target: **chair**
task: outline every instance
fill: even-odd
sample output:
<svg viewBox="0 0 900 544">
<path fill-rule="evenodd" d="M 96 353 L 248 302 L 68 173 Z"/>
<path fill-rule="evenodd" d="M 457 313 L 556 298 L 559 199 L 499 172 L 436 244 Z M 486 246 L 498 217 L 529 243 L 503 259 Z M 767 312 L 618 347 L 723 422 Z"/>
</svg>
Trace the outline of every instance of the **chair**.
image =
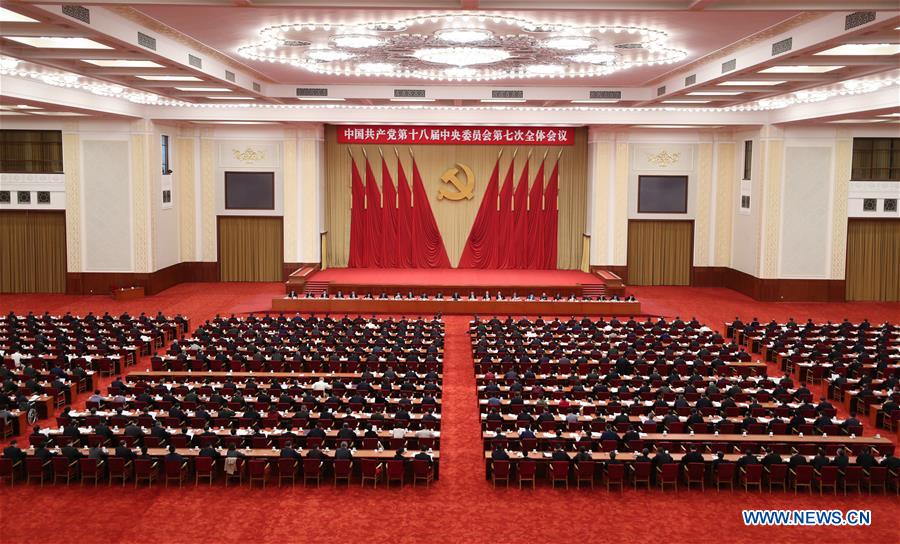
<svg viewBox="0 0 900 544">
<path fill-rule="evenodd" d="M 684 466 L 684 476 L 687 487 L 690 489 L 691 485 L 699 483 L 701 487 L 701 490 L 705 490 L 705 463 L 689 463 Z"/>
<path fill-rule="evenodd" d="M 377 488 L 377 483 L 380 478 L 383 471 L 383 464 L 374 459 L 360 459 L 361 483 L 362 488 L 368 480 L 373 482 L 373 488 Z"/>
<path fill-rule="evenodd" d="M 533 489 L 535 489 L 537 464 L 534 460 L 529 460 L 525 459 L 518 463 L 517 470 L 518 481 L 520 489 L 522 488 L 523 482 L 530 482 Z"/>
<path fill-rule="evenodd" d="M 843 478 L 843 487 L 844 493 L 846 496 L 848 487 L 854 487 L 858 493 L 860 492 L 863 478 L 863 469 L 859 466 L 850 465 L 845 468 Z"/>
<path fill-rule="evenodd" d="M 491 473 L 492 485 L 496 488 L 498 480 L 502 482 L 508 487 L 511 471 L 510 461 L 506 460 L 492 460 L 491 465 L 492 469 Z"/>
<path fill-rule="evenodd" d="M 763 466 L 759 464 L 750 464 L 752 465 L 747 465 L 741 468 L 739 472 L 739 481 L 745 487 L 745 491 L 749 491 L 749 487 L 753 486 L 757 487 L 761 492 L 762 486 L 762 480 Z"/>
<path fill-rule="evenodd" d="M 352 473 L 353 462 L 348 459 L 338 459 L 333 461 L 333 466 L 334 486 L 336 486 L 340 480 L 345 481 L 349 487 L 349 485 Z"/>
<path fill-rule="evenodd" d="M 79 461 L 79 467 L 81 478 L 80 484 L 83 486 L 86 479 L 91 479 L 96 487 L 102 475 L 102 470 L 103 462 L 95 458 L 81 458 Z"/>
<path fill-rule="evenodd" d="M 55 456 L 51 460 L 53 471 L 53 480 L 54 484 L 61 478 L 65 478 L 67 487 L 71 479 L 75 478 L 77 474 L 78 460 L 70 462 L 68 458 L 63 456 Z"/>
<path fill-rule="evenodd" d="M 665 490 L 665 486 L 672 485 L 677 493 L 678 485 L 678 473 L 679 465 L 672 463 L 667 463 L 657 467 L 657 482 L 661 490 Z"/>
<path fill-rule="evenodd" d="M 596 465 L 595 461 L 591 460 L 591 461 L 586 460 L 584 461 L 580 461 L 574 465 L 574 470 L 577 488 L 580 488 L 582 482 L 588 482 L 593 490 Z"/>
<path fill-rule="evenodd" d="M 772 490 L 773 486 L 779 486 L 784 490 L 786 490 L 787 484 L 788 468 L 786 464 L 771 464 L 765 471 L 767 474 L 767 480 L 770 493 Z"/>
<path fill-rule="evenodd" d="M 811 492 L 813 483 L 814 469 L 811 465 L 799 465 L 790 471 L 793 478 L 793 480 L 795 495 L 800 487 L 806 487 Z"/>
<path fill-rule="evenodd" d="M 386 462 L 386 482 L 389 487 L 392 481 L 399 481 L 401 486 L 404 484 L 405 466 L 406 461 L 398 459 L 392 459 L 387 461 Z"/>
<path fill-rule="evenodd" d="M 224 472 L 225 484 L 227 488 L 229 482 L 233 480 L 237 480 L 239 486 L 243 483 L 244 463 L 244 458 L 238 457 L 232 457 L 230 458 L 226 457 L 224 463 Z"/>
<path fill-rule="evenodd" d="M 550 473 L 552 485 L 555 487 L 557 482 L 563 482 L 568 489 L 568 482 L 570 462 L 566 461 L 552 461 L 550 464 Z"/>
<path fill-rule="evenodd" d="M 182 461 L 175 459 L 164 460 L 165 486 L 168 487 L 169 480 L 177 480 L 180 488 L 182 487 L 184 479 L 187 475 L 188 466 L 187 461 Z"/>
<path fill-rule="evenodd" d="M 248 475 L 250 488 L 252 488 L 254 481 L 260 482 L 264 488 L 270 469 L 268 461 L 265 459 L 251 459 L 248 463 Z"/>
<path fill-rule="evenodd" d="M 652 464 L 648 462 L 640 462 L 629 465 L 632 473 L 632 481 L 634 489 L 637 489 L 637 484 L 646 484 L 649 489 L 651 483 L 652 471 Z"/>
<path fill-rule="evenodd" d="M 36 478 L 40 480 L 41 487 L 43 486 L 44 480 L 51 466 L 50 460 L 45 462 L 38 458 L 34 457 L 29 457 L 25 459 L 25 465 L 26 483 L 30 483 L 31 480 Z"/>
<path fill-rule="evenodd" d="M 869 493 L 871 495 L 873 487 L 881 488 L 883 493 L 887 491 L 887 481 L 888 471 L 887 467 L 873 466 L 866 473 L 866 480 Z"/>
<path fill-rule="evenodd" d="M 720 491 L 722 485 L 727 484 L 733 492 L 733 488 L 736 466 L 734 463 L 728 463 L 722 462 L 717 465 L 714 476 L 715 476 L 715 481 L 717 488 L 717 492 Z"/>
<path fill-rule="evenodd" d="M 146 480 L 149 487 L 152 487 L 152 482 L 158 478 L 158 463 L 153 459 L 136 459 L 134 462 L 134 474 L 135 486 L 136 488 L 141 481 Z"/>
<path fill-rule="evenodd" d="M 120 457 L 110 457 L 107 459 L 108 479 L 108 485 L 111 485 L 115 479 L 122 479 L 122 485 L 124 488 L 126 480 L 130 477 L 133 470 L 133 465 L 132 461 L 125 461 L 125 459 Z"/>
<path fill-rule="evenodd" d="M 312 480 L 316 481 L 316 486 L 319 487 L 320 483 L 321 475 L 324 463 L 318 459 L 303 459 L 303 481 L 305 486 L 307 481 Z"/>
<path fill-rule="evenodd" d="M 426 488 L 433 482 L 434 476 L 434 470 L 431 462 L 424 459 L 415 459 L 412 461 L 413 479 L 414 477 L 413 485 L 415 486 L 421 480 L 425 482 Z"/>
<path fill-rule="evenodd" d="M 4 479 L 8 478 L 11 486 L 15 484 L 16 472 L 22 466 L 22 462 L 13 462 L 13 460 L 9 458 L 0 458 L 0 482 Z"/>
<path fill-rule="evenodd" d="M 204 479 L 208 481 L 211 487 L 215 473 L 215 460 L 213 457 L 198 456 L 194 460 L 195 486 L 199 484 L 199 479 Z"/>
<path fill-rule="evenodd" d="M 607 464 L 605 468 L 605 481 L 608 492 L 612 486 L 619 486 L 620 491 L 624 491 L 625 473 L 625 464 Z"/>
<path fill-rule="evenodd" d="M 296 477 L 299 465 L 298 461 L 292 458 L 281 458 L 277 460 L 278 476 L 278 484 L 280 488 L 284 480 L 290 480 L 293 487 L 296 481 Z"/>
<path fill-rule="evenodd" d="M 818 484 L 821 496 L 825 487 L 830 487 L 836 496 L 837 492 L 839 470 L 837 466 L 823 466 L 821 470 L 817 472 L 818 480 Z"/>
</svg>

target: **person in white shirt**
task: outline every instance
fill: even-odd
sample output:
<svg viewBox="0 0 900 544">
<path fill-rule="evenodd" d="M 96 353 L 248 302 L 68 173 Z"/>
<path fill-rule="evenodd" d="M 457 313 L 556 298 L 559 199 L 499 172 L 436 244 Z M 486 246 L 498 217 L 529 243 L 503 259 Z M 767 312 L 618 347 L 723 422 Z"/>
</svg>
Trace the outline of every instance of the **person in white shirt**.
<svg viewBox="0 0 900 544">
<path fill-rule="evenodd" d="M 395 427 L 391 432 L 392 438 L 405 438 L 407 431 L 405 428 L 399 427 Z"/>
<path fill-rule="evenodd" d="M 314 391 L 322 392 L 332 388 L 322 377 L 316 382 L 314 383 L 312 387 Z"/>
<path fill-rule="evenodd" d="M 435 436 L 434 432 L 430 429 L 426 428 L 423 428 L 418 430 L 415 434 L 417 438 L 434 438 Z"/>
</svg>

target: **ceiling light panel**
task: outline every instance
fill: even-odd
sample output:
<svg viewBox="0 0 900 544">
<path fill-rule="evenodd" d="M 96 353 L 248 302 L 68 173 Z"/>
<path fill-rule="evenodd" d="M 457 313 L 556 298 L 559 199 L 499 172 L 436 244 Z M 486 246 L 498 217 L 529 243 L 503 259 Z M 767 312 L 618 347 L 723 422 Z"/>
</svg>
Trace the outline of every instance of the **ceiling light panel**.
<svg viewBox="0 0 900 544">
<path fill-rule="evenodd" d="M 220 87 L 175 87 L 175 89 L 180 91 L 187 92 L 232 92 L 231 89 Z"/>
<path fill-rule="evenodd" d="M 783 80 L 781 81 L 758 81 L 754 80 L 740 81 L 726 81 L 717 84 L 720 86 L 776 86 L 787 82 Z"/>
<path fill-rule="evenodd" d="M 99 49 L 108 50 L 113 48 L 90 39 L 78 37 L 42 37 L 20 36 L 2 36 L 6 39 L 32 47 L 41 48 L 74 49 Z"/>
<path fill-rule="evenodd" d="M 254 100 L 254 97 L 234 96 L 208 96 L 204 98 L 215 100 Z"/>
<path fill-rule="evenodd" d="M 734 96 L 744 94 L 743 91 L 696 91 L 687 93 L 688 96 Z"/>
<path fill-rule="evenodd" d="M 813 74 L 826 73 L 844 68 L 846 66 L 810 66 L 800 65 L 786 66 L 775 66 L 759 71 L 760 74 Z"/>
<path fill-rule="evenodd" d="M 137 78 L 148 81 L 158 81 L 181 82 L 198 82 L 203 80 L 193 76 L 158 75 L 136 75 Z"/>
<path fill-rule="evenodd" d="M 151 60 L 127 59 L 82 59 L 83 62 L 99 67 L 114 68 L 163 68 L 164 66 Z"/>
<path fill-rule="evenodd" d="M 846 44 L 816 53 L 814 55 L 829 56 L 835 56 L 846 55 L 850 56 L 865 55 L 885 56 L 894 55 L 900 53 L 900 44 Z"/>
<path fill-rule="evenodd" d="M 5 23 L 34 23 L 38 22 L 37 20 L 7 9 L 0 6 L 0 22 Z"/>
</svg>

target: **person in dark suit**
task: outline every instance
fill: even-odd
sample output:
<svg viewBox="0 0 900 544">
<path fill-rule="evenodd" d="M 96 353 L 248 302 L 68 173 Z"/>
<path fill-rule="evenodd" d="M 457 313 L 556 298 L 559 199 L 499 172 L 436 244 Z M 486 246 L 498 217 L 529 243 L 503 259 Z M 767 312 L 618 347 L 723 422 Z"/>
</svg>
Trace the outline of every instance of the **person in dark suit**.
<svg viewBox="0 0 900 544">
<path fill-rule="evenodd" d="M 289 458 L 297 460 L 301 459 L 301 455 L 294 449 L 291 442 L 286 442 L 282 448 L 280 452 L 280 458 Z"/>
<path fill-rule="evenodd" d="M 44 463 L 45 463 L 51 460 L 51 458 L 55 456 L 55 453 L 48 449 L 48 442 L 41 442 L 35 449 L 33 455 Z"/>
<path fill-rule="evenodd" d="M 17 445 L 17 440 L 11 440 L 10 445 L 3 449 L 3 458 L 13 459 L 13 463 L 17 463 L 25 459 L 26 455 Z"/>
<path fill-rule="evenodd" d="M 168 448 L 168 453 L 164 457 L 164 461 L 177 461 L 182 463 L 186 463 L 185 457 L 177 452 L 174 445 L 170 445 Z"/>
<path fill-rule="evenodd" d="M 856 458 L 856 465 L 863 467 L 864 470 L 868 470 L 872 467 L 877 465 L 878 463 L 876 459 L 872 454 L 872 451 L 870 447 L 865 447 Z"/>
<path fill-rule="evenodd" d="M 135 459 L 135 453 L 122 442 L 120 441 L 116 441 L 112 444 L 114 447 L 114 457 L 123 458 L 126 462 Z"/>
<path fill-rule="evenodd" d="M 697 450 L 696 446 L 691 446 L 690 451 L 683 456 L 681 462 L 685 466 L 690 463 L 703 463 L 704 461 L 703 455 L 699 452 Z"/>
<path fill-rule="evenodd" d="M 569 461 L 571 460 L 567 452 L 565 452 L 560 446 L 553 452 L 551 457 L 552 461 Z"/>
<path fill-rule="evenodd" d="M 648 462 L 653 462 L 649 456 L 649 448 L 644 448 L 641 452 L 637 453 L 634 460 L 635 463 Z"/>
<path fill-rule="evenodd" d="M 336 460 L 340 460 L 344 459 L 349 460 L 353 459 L 352 451 L 349 448 L 347 442 L 341 442 L 339 447 L 335 450 L 334 459 Z"/>
<path fill-rule="evenodd" d="M 68 442 L 65 446 L 61 448 L 61 455 L 65 456 L 70 462 L 74 462 L 84 457 L 84 456 L 80 450 L 74 446 L 72 442 Z"/>
<path fill-rule="evenodd" d="M 849 463 L 849 458 L 844 447 L 839 447 L 834 458 L 830 464 L 837 467 L 841 472 L 845 471 Z"/>
<path fill-rule="evenodd" d="M 580 446 L 574 458 L 576 464 L 581 461 L 592 461 L 592 456 L 585 446 Z"/>
<path fill-rule="evenodd" d="M 824 449 L 819 448 L 817 454 L 813 459 L 811 463 L 816 471 L 821 471 L 822 467 L 827 466 L 830 461 L 826 455 Z"/>
<path fill-rule="evenodd" d="M 780 455 L 773 450 L 764 450 L 765 454 L 760 461 L 762 465 L 767 468 L 774 464 L 782 464 L 783 460 Z"/>
<path fill-rule="evenodd" d="M 744 451 L 744 455 L 740 457 L 737 462 L 737 465 L 740 469 L 749 465 L 755 465 L 760 463 L 756 456 L 752 454 L 751 450 L 748 449 Z"/>
<path fill-rule="evenodd" d="M 413 460 L 426 461 L 430 464 L 434 461 L 433 460 L 431 456 L 425 451 L 420 451 L 415 455 L 413 456 Z"/>
<path fill-rule="evenodd" d="M 495 447 L 491 455 L 491 459 L 496 460 L 509 461 L 510 458 L 507 452 L 498 444 Z"/>
</svg>

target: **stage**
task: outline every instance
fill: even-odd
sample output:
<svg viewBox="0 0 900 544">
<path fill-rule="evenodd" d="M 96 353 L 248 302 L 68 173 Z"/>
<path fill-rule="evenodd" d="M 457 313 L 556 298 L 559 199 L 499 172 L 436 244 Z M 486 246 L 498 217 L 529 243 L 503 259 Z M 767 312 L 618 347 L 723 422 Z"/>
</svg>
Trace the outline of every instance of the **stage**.
<svg viewBox="0 0 900 544">
<path fill-rule="evenodd" d="M 604 280 L 596 275 L 574 270 L 494 270 L 448 269 L 431 270 L 407 269 L 336 268 L 308 273 L 303 284 L 288 283 L 288 290 L 296 290 L 298 298 L 277 298 L 272 300 L 272 309 L 276 311 L 352 313 L 426 314 L 431 313 L 460 314 L 573 315 L 640 315 L 640 302 L 582 300 L 581 296 L 595 298 L 606 294 Z M 574 294 L 578 300 L 511 300 L 515 294 L 521 299 L 531 295 L 539 298 L 543 293 L 552 298 L 559 295 L 565 299 Z M 388 299 L 334 298 L 339 291 L 347 298 L 352 292 L 361 297 L 369 293 L 378 298 L 384 292 Z M 418 297 L 425 295 L 427 299 L 394 299 L 396 293 Z M 481 299 L 487 290 L 493 300 Z M 474 293 L 479 300 L 468 300 L 469 293 Z M 498 292 L 503 294 L 505 300 L 495 300 Z M 458 293 L 462 300 L 452 300 L 453 293 Z M 330 298 L 322 298 L 322 293 L 328 293 Z M 443 295 L 443 299 L 434 298 L 439 294 Z M 305 298 L 307 293 L 316 298 Z"/>
</svg>

